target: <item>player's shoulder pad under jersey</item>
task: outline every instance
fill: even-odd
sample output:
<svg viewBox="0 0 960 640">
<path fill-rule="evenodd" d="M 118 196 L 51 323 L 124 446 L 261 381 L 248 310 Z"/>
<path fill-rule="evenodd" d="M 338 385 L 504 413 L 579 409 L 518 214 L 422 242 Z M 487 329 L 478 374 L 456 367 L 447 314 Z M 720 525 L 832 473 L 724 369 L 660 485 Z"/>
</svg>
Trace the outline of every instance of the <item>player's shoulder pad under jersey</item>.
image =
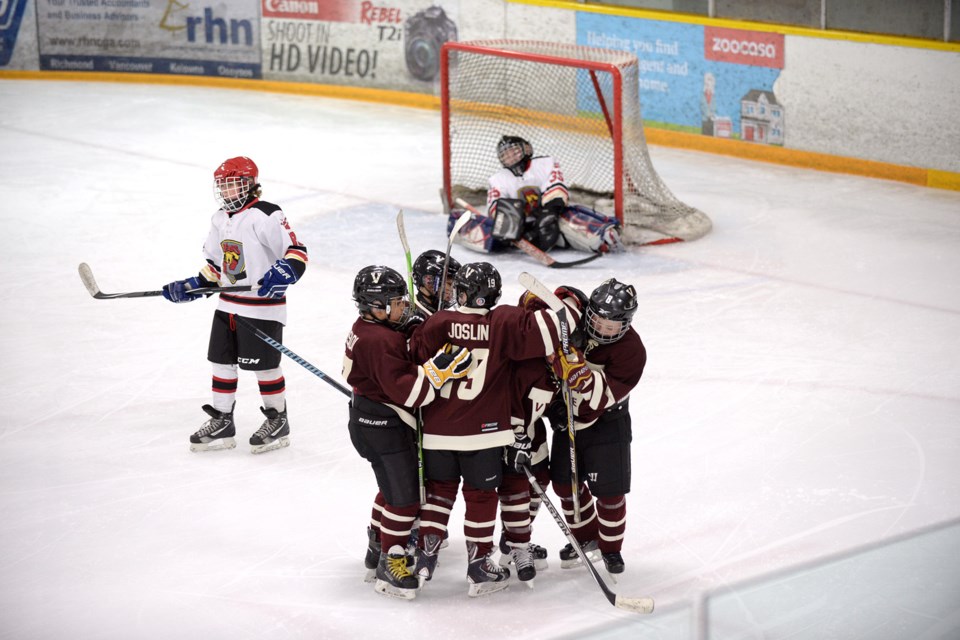
<svg viewBox="0 0 960 640">
<path fill-rule="evenodd" d="M 260 200 L 254 204 L 251 207 L 259 210 L 268 216 L 276 212 L 282 210 L 280 206 L 273 203 L 268 202 Z"/>
</svg>

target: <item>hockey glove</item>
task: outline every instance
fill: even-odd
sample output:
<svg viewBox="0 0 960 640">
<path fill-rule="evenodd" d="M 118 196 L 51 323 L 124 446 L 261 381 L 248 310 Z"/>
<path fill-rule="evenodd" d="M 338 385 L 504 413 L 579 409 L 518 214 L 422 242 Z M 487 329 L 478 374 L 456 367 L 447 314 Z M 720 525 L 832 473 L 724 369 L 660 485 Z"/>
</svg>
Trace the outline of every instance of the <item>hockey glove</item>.
<svg viewBox="0 0 960 640">
<path fill-rule="evenodd" d="M 176 303 L 180 303 L 192 301 L 198 299 L 205 294 L 199 293 L 192 293 L 191 290 L 201 288 L 208 284 L 201 281 L 199 277 L 192 277 L 185 280 L 180 280 L 169 283 L 162 288 L 162 295 L 167 300 Z"/>
<path fill-rule="evenodd" d="M 297 272 L 293 269 L 289 262 L 283 259 L 279 259 L 274 264 L 264 275 L 257 284 L 261 285 L 256 294 L 261 297 L 280 298 L 284 297 L 286 290 L 288 286 L 297 282 L 298 278 Z"/>
<path fill-rule="evenodd" d="M 548 210 L 544 210 L 535 215 L 526 217 L 523 237 L 530 242 L 543 251 L 548 251 L 558 244 L 561 234 L 557 216 L 552 212 Z"/>
<path fill-rule="evenodd" d="M 566 381 L 572 391 L 581 391 L 585 390 L 587 384 L 592 378 L 592 372 L 587 366 L 581 353 L 574 347 L 569 354 L 564 354 L 559 350 L 552 364 L 554 372 L 558 379 Z"/>
<path fill-rule="evenodd" d="M 409 337 L 413 333 L 414 329 L 424 323 L 425 319 L 424 317 L 416 313 L 410 313 L 396 328 L 397 331 L 403 333 Z"/>
<path fill-rule="evenodd" d="M 545 310 L 549 308 L 545 301 L 544 301 L 533 293 L 529 291 L 525 291 L 520 298 L 519 305 L 527 311 L 538 311 Z"/>
<path fill-rule="evenodd" d="M 526 431 L 523 427 L 517 427 L 514 432 L 515 440 L 513 444 L 506 447 L 504 454 L 504 460 L 506 465 L 519 473 L 523 473 L 523 467 L 529 466 L 532 460 L 532 442 Z"/>
<path fill-rule="evenodd" d="M 451 379 L 459 379 L 466 376 L 472 360 L 472 356 L 469 350 L 462 347 L 452 345 L 448 343 L 438 351 L 436 355 L 424 363 L 422 367 L 432 386 L 436 389 L 440 389 L 444 383 Z"/>
</svg>

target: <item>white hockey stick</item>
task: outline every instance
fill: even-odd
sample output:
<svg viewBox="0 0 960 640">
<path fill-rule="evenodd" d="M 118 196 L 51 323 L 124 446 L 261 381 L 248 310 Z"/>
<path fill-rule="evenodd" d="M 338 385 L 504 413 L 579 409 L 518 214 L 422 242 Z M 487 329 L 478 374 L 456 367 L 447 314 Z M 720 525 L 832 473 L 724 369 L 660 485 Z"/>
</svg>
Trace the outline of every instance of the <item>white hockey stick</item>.
<svg viewBox="0 0 960 640">
<path fill-rule="evenodd" d="M 472 214 L 468 209 L 456 220 L 448 238 L 447 246 L 440 280 L 438 310 L 443 309 L 446 296 L 446 291 L 445 287 L 449 260 L 453 242 L 456 236 L 472 217 Z"/>
<path fill-rule="evenodd" d="M 592 575 L 610 603 L 621 609 L 638 613 L 648 614 L 653 612 L 655 604 L 653 598 L 648 597 L 630 598 L 619 595 L 612 591 L 606 584 L 593 564 L 587 557 L 581 546 L 565 521 L 542 488 L 528 466 L 524 465 L 523 469 L 531 485 L 563 532 L 570 543 Z"/>
<path fill-rule="evenodd" d="M 529 273 L 524 272 L 519 275 L 519 282 L 529 291 L 541 299 L 557 314 L 560 324 L 561 347 L 565 355 L 570 353 L 570 346 L 569 341 L 571 332 L 567 315 L 567 308 L 557 296 L 542 283 Z M 579 488 L 580 484 L 576 456 L 575 429 L 572 408 L 572 401 L 568 382 L 563 379 L 561 387 L 567 415 L 567 428 L 569 439 L 569 451 L 571 474 L 571 486 L 573 505 L 573 513 L 575 522 L 579 523 L 581 519 L 580 509 Z"/>
<path fill-rule="evenodd" d="M 518 240 L 510 241 L 514 246 L 545 266 L 552 268 L 567 268 L 587 263 L 599 258 L 602 254 L 596 253 L 585 258 L 572 261 L 562 262 L 557 260 L 527 240 L 522 238 Z M 461 198 L 457 198 L 455 202 L 459 206 L 468 211 L 480 216 L 480 212 L 472 205 Z"/>
<path fill-rule="evenodd" d="M 82 263 L 78 267 L 79 275 L 84 285 L 92 297 L 99 299 L 131 298 L 163 296 L 163 290 L 129 292 L 121 293 L 103 293 L 100 289 L 88 264 Z M 211 295 L 216 293 L 249 291 L 254 288 L 251 286 L 236 286 L 232 287 L 218 287 L 200 288 L 189 290 L 193 293 Z"/>
</svg>

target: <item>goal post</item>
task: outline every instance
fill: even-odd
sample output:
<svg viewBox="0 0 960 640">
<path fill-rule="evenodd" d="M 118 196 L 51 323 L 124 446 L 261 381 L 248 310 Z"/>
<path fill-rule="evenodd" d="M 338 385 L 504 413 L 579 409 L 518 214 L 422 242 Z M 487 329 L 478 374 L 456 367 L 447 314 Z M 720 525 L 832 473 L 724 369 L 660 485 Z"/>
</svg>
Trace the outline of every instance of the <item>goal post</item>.
<svg viewBox="0 0 960 640">
<path fill-rule="evenodd" d="M 628 52 L 549 42 L 512 40 L 445 42 L 441 52 L 441 94 L 444 191 L 449 203 L 460 197 L 478 204 L 484 202 L 489 177 L 500 168 L 495 145 L 503 135 L 517 135 L 531 141 L 535 155 L 551 155 L 559 161 L 574 204 L 584 204 L 621 220 L 626 242 L 692 240 L 707 234 L 713 225 L 704 213 L 678 200 L 655 171 L 648 152 L 641 115 L 639 95 L 639 64 L 636 56 Z"/>
</svg>

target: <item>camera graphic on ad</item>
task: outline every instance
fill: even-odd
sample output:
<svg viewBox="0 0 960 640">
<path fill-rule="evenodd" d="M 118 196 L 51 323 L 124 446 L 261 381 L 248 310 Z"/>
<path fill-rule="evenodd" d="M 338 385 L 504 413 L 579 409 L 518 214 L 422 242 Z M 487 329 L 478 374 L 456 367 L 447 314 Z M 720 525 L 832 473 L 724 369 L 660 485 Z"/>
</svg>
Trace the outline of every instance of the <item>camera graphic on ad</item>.
<svg viewBox="0 0 960 640">
<path fill-rule="evenodd" d="M 407 68 L 412 76 L 423 81 L 431 81 L 437 76 L 439 69 L 441 47 L 446 41 L 457 41 L 457 27 L 440 6 L 432 6 L 411 16 L 405 24 L 405 56 Z"/>
</svg>

